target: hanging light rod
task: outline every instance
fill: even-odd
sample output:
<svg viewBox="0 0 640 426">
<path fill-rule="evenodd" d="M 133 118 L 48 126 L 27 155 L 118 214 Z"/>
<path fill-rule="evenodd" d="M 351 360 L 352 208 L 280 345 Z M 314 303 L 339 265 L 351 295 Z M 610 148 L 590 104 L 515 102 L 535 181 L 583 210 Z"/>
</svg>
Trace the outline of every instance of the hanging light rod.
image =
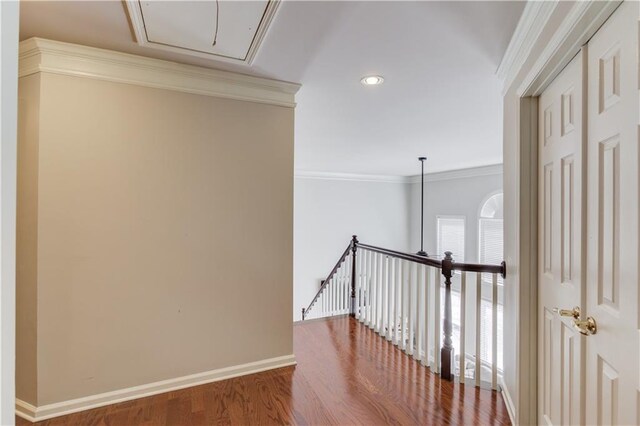
<svg viewBox="0 0 640 426">
<path fill-rule="evenodd" d="M 428 257 L 428 254 L 424 250 L 424 164 L 427 159 L 426 157 L 418 157 L 418 159 L 421 163 L 421 231 L 420 235 L 421 239 L 420 248 L 420 252 L 419 250 L 416 255 Z"/>
</svg>

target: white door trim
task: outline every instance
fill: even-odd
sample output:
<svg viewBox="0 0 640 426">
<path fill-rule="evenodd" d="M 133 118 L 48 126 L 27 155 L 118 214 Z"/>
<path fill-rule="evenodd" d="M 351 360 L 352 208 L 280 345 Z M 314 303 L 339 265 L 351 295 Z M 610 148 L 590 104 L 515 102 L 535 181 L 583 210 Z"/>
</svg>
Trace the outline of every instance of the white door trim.
<svg viewBox="0 0 640 426">
<path fill-rule="evenodd" d="M 538 424 L 537 413 L 537 268 L 537 212 L 538 208 L 537 165 L 538 160 L 537 145 L 537 132 L 538 124 L 537 97 L 570 61 L 622 2 L 618 1 L 602 2 L 596 1 L 576 3 L 563 20 L 546 46 L 540 54 L 525 61 L 516 69 L 511 70 L 504 80 L 511 83 L 521 71 L 526 61 L 533 60 L 534 64 L 518 87 L 517 94 L 520 99 L 519 105 L 518 144 L 519 159 L 517 168 L 518 174 L 518 210 L 517 214 L 518 236 L 516 251 L 518 255 L 518 266 L 520 278 L 517 300 L 517 349 L 518 357 L 516 363 L 517 400 L 512 421 L 516 424 Z M 554 16 L 550 13 L 542 27 L 547 25 Z M 544 30 L 539 33 L 541 37 L 546 34 Z M 508 395 L 509 400 L 513 400 L 513 395 Z"/>
</svg>

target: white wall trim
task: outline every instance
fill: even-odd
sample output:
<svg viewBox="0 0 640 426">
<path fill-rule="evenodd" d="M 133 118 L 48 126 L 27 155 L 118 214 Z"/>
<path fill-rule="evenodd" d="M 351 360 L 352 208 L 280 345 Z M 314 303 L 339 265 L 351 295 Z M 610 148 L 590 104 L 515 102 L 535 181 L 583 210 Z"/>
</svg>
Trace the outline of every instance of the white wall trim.
<svg viewBox="0 0 640 426">
<path fill-rule="evenodd" d="M 420 183 L 421 175 L 409 176 L 356 174 L 332 172 L 320 172 L 297 170 L 295 172 L 295 178 L 305 179 L 349 181 L 372 182 L 410 184 Z M 502 164 L 477 167 L 425 174 L 425 182 L 431 182 L 454 179 L 469 178 L 502 174 L 503 168 Z"/>
<path fill-rule="evenodd" d="M 496 72 L 499 79 L 503 81 L 503 95 L 510 86 L 524 64 L 534 44 L 538 39 L 546 24 L 558 4 L 559 0 L 551 0 L 547 1 L 529 1 L 526 5 L 505 53 Z"/>
<path fill-rule="evenodd" d="M 409 177 L 405 176 L 385 175 L 355 174 L 349 173 L 327 172 L 321 172 L 296 170 L 294 176 L 296 178 L 305 179 L 328 180 L 353 181 L 368 182 L 395 183 L 403 184 L 408 182 Z"/>
<path fill-rule="evenodd" d="M 502 377 L 500 377 L 499 382 L 501 389 L 502 396 L 512 425 L 516 425 L 515 407 L 512 399 L 508 389 Z"/>
<path fill-rule="evenodd" d="M 561 24 L 516 91 L 519 96 L 538 96 L 572 59 L 605 21 L 623 1 L 581 1 L 576 3 Z"/>
<path fill-rule="evenodd" d="M 462 169 L 425 174 L 425 182 L 431 182 L 456 179 L 472 178 L 485 176 L 498 175 L 503 174 L 503 168 L 502 164 L 493 165 Z M 420 183 L 421 179 L 421 175 L 415 175 L 410 178 L 410 183 L 415 184 Z"/>
<path fill-rule="evenodd" d="M 295 356 L 293 354 L 209 371 L 147 384 L 75 399 L 36 407 L 24 401 L 17 399 L 15 405 L 17 415 L 32 422 L 40 421 L 77 412 L 167 392 L 204 384 L 256 373 L 268 370 L 296 365 Z"/>
<path fill-rule="evenodd" d="M 20 57 L 19 76 L 22 77 L 41 72 L 76 76 L 203 95 L 289 107 L 295 107 L 295 95 L 300 88 L 299 84 L 279 81 L 178 63 L 79 45 L 37 38 L 31 38 L 20 43 Z"/>
</svg>

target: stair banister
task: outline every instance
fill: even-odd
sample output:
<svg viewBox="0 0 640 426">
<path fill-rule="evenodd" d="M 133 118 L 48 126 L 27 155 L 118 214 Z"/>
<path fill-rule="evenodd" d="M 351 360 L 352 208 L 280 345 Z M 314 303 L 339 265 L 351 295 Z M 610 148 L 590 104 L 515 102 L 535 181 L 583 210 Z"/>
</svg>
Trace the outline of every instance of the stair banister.
<svg viewBox="0 0 640 426">
<path fill-rule="evenodd" d="M 311 309 L 322 295 L 321 302 L 314 312 L 320 310 L 318 317 L 348 314 L 397 346 L 446 380 L 454 380 L 459 365 L 459 381 L 464 383 L 467 359 L 473 359 L 475 384 L 480 387 L 482 370 L 491 367 L 490 386 L 497 390 L 497 342 L 498 274 L 504 278 L 506 274 L 506 264 L 490 265 L 454 262 L 452 252 L 446 252 L 443 260 L 378 247 L 361 243 L 354 234 L 351 241 L 307 308 L 302 310 L 302 320 L 307 319 Z M 491 290 L 492 327 L 491 360 L 481 360 L 481 310 L 482 302 L 481 285 L 483 272 L 492 274 Z M 452 279 L 455 271 L 461 271 L 461 333 L 460 358 L 456 365 L 453 341 L 452 292 Z M 465 326 L 465 303 L 467 272 L 476 274 L 475 324 L 470 327 Z M 465 348 L 465 329 L 475 329 L 475 354 L 468 357 Z M 437 322 L 429 324 L 430 294 L 434 297 L 434 317 Z M 441 277 L 444 277 L 444 311 L 440 315 Z M 432 272 L 434 288 L 432 293 L 431 280 Z M 346 262 L 351 255 L 351 262 Z"/>
<path fill-rule="evenodd" d="M 351 243 L 352 261 L 351 281 L 350 304 L 350 315 L 355 317 L 356 309 L 356 279 L 357 281 L 356 262 L 357 248 L 358 240 L 356 235 L 353 235 Z"/>
<path fill-rule="evenodd" d="M 440 373 L 442 378 L 446 380 L 453 380 L 455 368 L 453 365 L 454 357 L 454 351 L 452 339 L 452 318 L 451 295 L 451 289 L 452 265 L 453 261 L 451 251 L 446 251 L 445 257 L 442 261 L 442 274 L 445 278 L 445 300 L 443 324 L 443 330 L 444 334 L 443 345 L 441 349 L 441 369 Z"/>
</svg>

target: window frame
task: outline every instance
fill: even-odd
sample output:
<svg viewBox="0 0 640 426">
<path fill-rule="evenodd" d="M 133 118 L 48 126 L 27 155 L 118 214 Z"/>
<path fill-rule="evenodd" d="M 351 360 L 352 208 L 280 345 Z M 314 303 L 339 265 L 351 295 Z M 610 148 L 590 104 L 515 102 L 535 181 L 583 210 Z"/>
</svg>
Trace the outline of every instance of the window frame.
<svg viewBox="0 0 640 426">
<path fill-rule="evenodd" d="M 440 254 L 440 232 L 439 219 L 458 219 L 463 221 L 463 231 L 464 235 L 463 242 L 463 248 L 464 250 L 463 255 L 463 259 L 456 258 L 456 253 L 452 253 L 454 261 L 458 261 L 463 262 L 466 257 L 467 231 L 467 219 L 465 215 L 436 215 L 436 250 L 437 254 L 440 258 L 444 258 L 444 251 Z"/>
</svg>

